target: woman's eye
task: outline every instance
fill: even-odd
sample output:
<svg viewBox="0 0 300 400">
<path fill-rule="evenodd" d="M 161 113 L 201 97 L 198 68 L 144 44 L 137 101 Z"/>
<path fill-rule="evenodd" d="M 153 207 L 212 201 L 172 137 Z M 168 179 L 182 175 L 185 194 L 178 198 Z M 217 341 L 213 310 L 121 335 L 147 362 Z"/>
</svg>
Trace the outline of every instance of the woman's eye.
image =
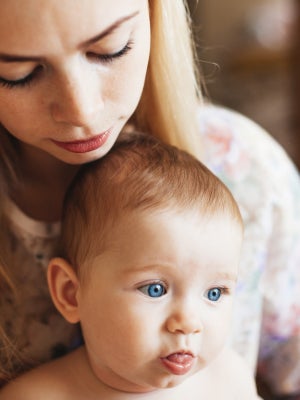
<svg viewBox="0 0 300 400">
<path fill-rule="evenodd" d="M 28 85 L 37 78 L 39 74 L 43 68 L 42 66 L 37 66 L 31 73 L 24 77 L 20 79 L 16 80 L 9 80 L 0 77 L 0 85 L 4 87 L 9 88 L 24 87 Z"/>
<path fill-rule="evenodd" d="M 109 54 L 100 54 L 89 52 L 88 55 L 89 57 L 97 59 L 104 63 L 108 63 L 112 62 L 117 59 L 122 57 L 128 53 L 132 48 L 133 42 L 131 41 L 129 41 L 122 49 L 117 52 Z"/>
<path fill-rule="evenodd" d="M 160 283 L 151 283 L 153 284 L 148 284 L 138 288 L 141 292 L 150 297 L 155 298 L 160 297 L 166 294 L 167 291 L 164 285 Z"/>
<path fill-rule="evenodd" d="M 211 288 L 213 289 L 209 289 L 207 293 L 207 297 L 210 301 L 215 302 L 217 302 L 220 298 L 222 294 L 222 289 L 218 288 Z"/>
</svg>

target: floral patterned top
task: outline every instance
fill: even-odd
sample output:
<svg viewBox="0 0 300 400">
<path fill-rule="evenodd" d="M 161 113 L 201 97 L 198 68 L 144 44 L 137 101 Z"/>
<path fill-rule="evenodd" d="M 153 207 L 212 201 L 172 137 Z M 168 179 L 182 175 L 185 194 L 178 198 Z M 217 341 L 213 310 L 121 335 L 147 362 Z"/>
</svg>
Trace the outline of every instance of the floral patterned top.
<svg viewBox="0 0 300 400">
<path fill-rule="evenodd" d="M 12 262 L 10 266 L 14 280 L 14 285 L 17 289 L 17 296 L 10 291 L 1 293 L 0 308 L 0 321 L 8 335 L 12 339 L 25 363 L 20 366 L 17 358 L 13 359 L 14 367 L 19 372 L 64 354 L 74 347 L 80 341 L 80 334 L 79 327 L 67 323 L 62 316 L 58 314 L 51 300 L 47 284 L 46 271 L 48 263 L 51 257 L 58 254 L 58 249 L 60 229 L 60 223 L 47 223 L 33 220 L 26 215 L 12 202 L 8 201 L 5 205 L 5 212 L 9 219 L 10 232 L 9 243 L 12 254 Z"/>
<path fill-rule="evenodd" d="M 231 345 L 244 356 L 253 371 L 257 368 L 275 391 L 281 394 L 289 394 L 300 391 L 300 181 L 298 173 L 281 147 L 258 126 L 243 116 L 223 108 L 207 105 L 199 110 L 199 133 L 204 146 L 203 161 L 232 191 L 239 204 L 245 224 L 245 235 L 231 336 Z M 16 259 L 23 263 L 16 274 L 23 289 L 17 304 L 10 298 L 5 299 L 6 303 L 1 306 L 1 318 L 20 349 L 37 361 L 45 361 L 74 347 L 80 338 L 77 327 L 66 323 L 58 314 L 52 305 L 46 284 L 45 269 L 49 258 L 55 254 L 58 245 L 60 225 L 33 221 L 22 213 L 14 204 L 8 203 L 6 211 L 11 224 L 11 245 Z"/>
<path fill-rule="evenodd" d="M 258 359 L 258 370 L 277 394 L 289 394 L 300 392 L 300 176 L 284 151 L 268 134 L 247 118 L 228 110 L 210 106 L 202 108 L 199 116 L 200 130 L 204 145 L 205 153 L 204 163 L 230 188 L 238 203 L 245 223 L 245 235 L 235 305 L 234 323 L 231 337 L 233 345 L 248 361 L 253 369 Z"/>
</svg>

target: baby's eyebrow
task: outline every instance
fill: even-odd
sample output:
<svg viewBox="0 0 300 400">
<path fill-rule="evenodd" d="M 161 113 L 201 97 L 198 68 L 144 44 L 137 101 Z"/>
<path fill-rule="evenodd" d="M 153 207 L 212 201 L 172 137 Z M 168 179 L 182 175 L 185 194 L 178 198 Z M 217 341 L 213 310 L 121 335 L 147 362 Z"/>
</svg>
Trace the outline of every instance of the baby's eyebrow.
<svg viewBox="0 0 300 400">
<path fill-rule="evenodd" d="M 129 15 L 123 17 L 119 19 L 112 24 L 103 31 L 92 38 L 87 40 L 80 44 L 80 47 L 84 47 L 92 44 L 102 39 L 107 36 L 111 33 L 117 28 L 125 22 L 133 18 L 140 13 L 137 11 L 133 13 Z"/>
<path fill-rule="evenodd" d="M 137 265 L 133 266 L 129 266 L 128 268 L 124 270 L 124 274 L 130 274 L 143 273 L 166 270 L 174 269 L 174 266 L 167 264 L 160 264 L 158 263 L 156 264 L 152 263 L 154 264 Z"/>
<path fill-rule="evenodd" d="M 230 281 L 236 282 L 237 280 L 238 275 L 234 273 L 227 272 L 221 271 L 217 272 L 216 271 L 215 277 L 219 279 L 222 279 Z"/>
</svg>

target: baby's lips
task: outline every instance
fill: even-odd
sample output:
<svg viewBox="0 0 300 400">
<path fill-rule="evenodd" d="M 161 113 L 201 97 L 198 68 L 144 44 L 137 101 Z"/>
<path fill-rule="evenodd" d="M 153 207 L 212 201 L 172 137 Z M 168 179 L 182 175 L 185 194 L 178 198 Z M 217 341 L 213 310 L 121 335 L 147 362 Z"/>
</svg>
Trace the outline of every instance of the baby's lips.
<svg viewBox="0 0 300 400">
<path fill-rule="evenodd" d="M 166 357 L 169 361 L 178 364 L 186 364 L 190 363 L 193 358 L 194 358 L 192 354 L 188 353 L 173 353 Z"/>
<path fill-rule="evenodd" d="M 191 353 L 181 352 L 177 352 L 169 355 L 164 358 L 161 359 L 166 368 L 173 374 L 178 375 L 184 375 L 186 374 L 190 371 L 193 366 L 195 358 L 193 354 Z"/>
</svg>

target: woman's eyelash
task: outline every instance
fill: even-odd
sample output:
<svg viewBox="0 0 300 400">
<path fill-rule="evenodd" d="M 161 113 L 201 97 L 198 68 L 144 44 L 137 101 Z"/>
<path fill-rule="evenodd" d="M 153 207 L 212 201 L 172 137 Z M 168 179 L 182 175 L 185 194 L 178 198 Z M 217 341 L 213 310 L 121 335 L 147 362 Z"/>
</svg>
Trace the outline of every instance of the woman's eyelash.
<svg viewBox="0 0 300 400">
<path fill-rule="evenodd" d="M 12 88 L 17 86 L 19 87 L 23 87 L 29 84 L 33 78 L 34 76 L 34 74 L 32 72 L 31 74 L 27 76 L 24 78 L 14 81 L 7 80 L 3 78 L 0 78 L 0 85 L 6 88 Z"/>
<path fill-rule="evenodd" d="M 104 54 L 96 55 L 96 58 L 100 59 L 102 62 L 107 63 L 113 62 L 115 60 L 125 55 L 132 49 L 133 45 L 133 41 L 129 41 L 121 50 L 115 53 L 111 54 Z"/>
<path fill-rule="evenodd" d="M 42 67 L 40 66 L 39 66 L 31 73 L 25 77 L 21 79 L 17 80 L 7 80 L 3 78 L 0 77 L 0 85 L 3 87 L 11 89 L 12 88 L 19 87 L 24 87 L 28 85 L 34 80 L 36 79 L 37 75 Z M 119 58 L 120 58 L 128 53 L 132 48 L 133 42 L 129 41 L 121 50 L 115 53 L 111 54 L 104 54 L 100 55 L 94 54 L 90 54 L 92 57 L 97 59 L 104 63 L 110 63 Z"/>
<path fill-rule="evenodd" d="M 2 87 L 9 88 L 20 87 L 24 87 L 30 84 L 37 76 L 40 72 L 43 67 L 41 66 L 39 66 L 35 68 L 32 73 L 31 73 L 25 77 L 18 80 L 7 80 L 3 78 L 0 77 L 0 84 Z"/>
</svg>

